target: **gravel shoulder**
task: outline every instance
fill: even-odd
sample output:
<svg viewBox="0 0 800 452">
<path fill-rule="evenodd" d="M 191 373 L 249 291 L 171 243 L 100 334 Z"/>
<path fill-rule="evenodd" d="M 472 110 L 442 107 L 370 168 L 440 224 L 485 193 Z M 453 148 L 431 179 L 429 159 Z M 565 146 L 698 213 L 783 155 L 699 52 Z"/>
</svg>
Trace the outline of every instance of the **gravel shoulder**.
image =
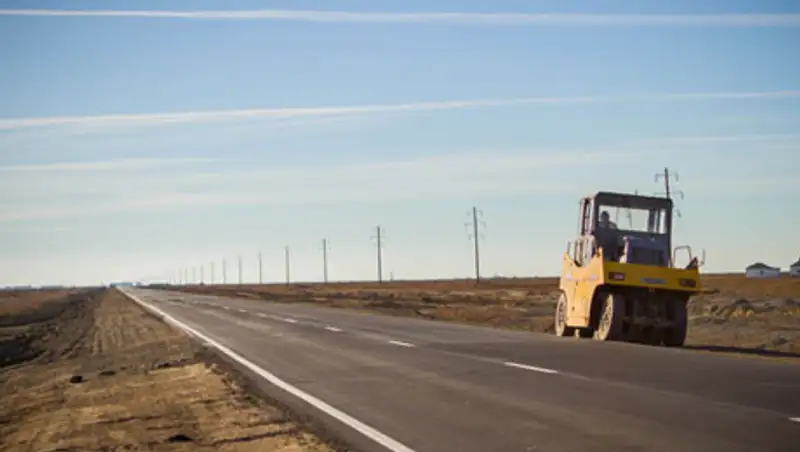
<svg viewBox="0 0 800 452">
<path fill-rule="evenodd" d="M 313 432 L 313 426 L 298 421 L 282 408 L 252 394 L 242 386 L 241 379 L 221 367 L 211 353 L 185 335 L 140 308 L 115 289 L 99 289 L 74 293 L 58 293 L 41 302 L 6 304 L 0 298 L 0 350 L 7 359 L 0 367 L 0 450 L 35 451 L 147 450 L 192 451 L 328 451 L 340 449 Z"/>
</svg>

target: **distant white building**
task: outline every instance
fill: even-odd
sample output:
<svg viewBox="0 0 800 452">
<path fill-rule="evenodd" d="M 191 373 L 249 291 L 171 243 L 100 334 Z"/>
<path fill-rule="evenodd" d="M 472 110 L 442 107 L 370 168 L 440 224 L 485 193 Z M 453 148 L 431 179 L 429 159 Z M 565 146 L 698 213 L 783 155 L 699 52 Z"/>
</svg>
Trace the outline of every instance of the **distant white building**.
<svg viewBox="0 0 800 452">
<path fill-rule="evenodd" d="M 798 259 L 798 261 L 792 264 L 789 268 L 789 272 L 792 277 L 800 277 L 800 259 Z"/>
<path fill-rule="evenodd" d="M 757 262 L 745 268 L 745 274 L 747 278 L 775 278 L 780 277 L 780 268 L 771 267 L 761 262 Z"/>
</svg>

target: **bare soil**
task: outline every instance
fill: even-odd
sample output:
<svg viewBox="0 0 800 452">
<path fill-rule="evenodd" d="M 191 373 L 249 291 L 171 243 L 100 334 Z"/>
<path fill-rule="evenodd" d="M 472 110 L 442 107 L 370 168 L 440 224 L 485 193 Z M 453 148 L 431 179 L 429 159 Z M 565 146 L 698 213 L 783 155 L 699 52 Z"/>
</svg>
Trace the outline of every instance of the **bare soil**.
<svg viewBox="0 0 800 452">
<path fill-rule="evenodd" d="M 379 313 L 485 325 L 516 330 L 553 333 L 553 315 L 558 295 L 558 278 L 535 278 L 501 279 L 485 279 L 479 284 L 469 280 L 458 280 L 370 282 L 320 284 L 220 285 L 200 285 L 176 287 L 187 292 L 233 296 L 277 302 L 306 302 L 341 308 L 366 310 Z M 794 360 L 800 358 L 800 278 L 783 277 L 775 279 L 753 280 L 738 274 L 703 276 L 703 286 L 706 292 L 693 298 L 689 305 L 690 323 L 686 346 L 700 350 L 782 357 Z"/>
<path fill-rule="evenodd" d="M 115 289 L 96 289 L 79 292 L 51 292 L 45 295 L 18 294 L 13 302 L 0 299 L 0 403 L 0 450 L 31 451 L 167 450 L 172 451 L 328 451 L 336 449 L 284 410 L 250 394 L 242 387 L 241 379 L 223 371 L 215 362 L 213 356 L 194 341 L 143 310 Z"/>
</svg>

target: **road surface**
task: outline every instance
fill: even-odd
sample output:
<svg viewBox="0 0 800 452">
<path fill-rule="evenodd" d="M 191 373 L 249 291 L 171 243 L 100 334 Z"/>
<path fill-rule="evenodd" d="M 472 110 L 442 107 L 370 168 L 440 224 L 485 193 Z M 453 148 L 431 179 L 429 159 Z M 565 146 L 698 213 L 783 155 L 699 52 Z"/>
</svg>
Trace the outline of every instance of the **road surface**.
<svg viewBox="0 0 800 452">
<path fill-rule="evenodd" d="M 315 418 L 358 450 L 405 452 L 586 451 L 800 451 L 800 364 L 621 343 L 607 343 L 379 315 L 301 304 L 287 304 L 135 288 L 124 291 L 212 345 L 222 348 L 273 397 Z"/>
</svg>

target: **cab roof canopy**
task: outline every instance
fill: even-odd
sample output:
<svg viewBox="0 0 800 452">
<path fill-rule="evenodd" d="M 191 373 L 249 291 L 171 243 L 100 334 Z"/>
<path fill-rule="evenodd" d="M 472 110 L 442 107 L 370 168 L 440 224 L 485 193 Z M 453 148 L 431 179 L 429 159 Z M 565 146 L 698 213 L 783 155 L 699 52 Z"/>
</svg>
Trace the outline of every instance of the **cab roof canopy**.
<svg viewBox="0 0 800 452">
<path fill-rule="evenodd" d="M 585 199 L 592 199 L 598 204 L 611 207 L 632 208 L 648 209 L 655 208 L 664 208 L 671 210 L 673 202 L 670 198 L 662 197 L 641 195 L 629 193 L 623 193 L 604 191 L 600 191 L 586 197 Z"/>
</svg>

